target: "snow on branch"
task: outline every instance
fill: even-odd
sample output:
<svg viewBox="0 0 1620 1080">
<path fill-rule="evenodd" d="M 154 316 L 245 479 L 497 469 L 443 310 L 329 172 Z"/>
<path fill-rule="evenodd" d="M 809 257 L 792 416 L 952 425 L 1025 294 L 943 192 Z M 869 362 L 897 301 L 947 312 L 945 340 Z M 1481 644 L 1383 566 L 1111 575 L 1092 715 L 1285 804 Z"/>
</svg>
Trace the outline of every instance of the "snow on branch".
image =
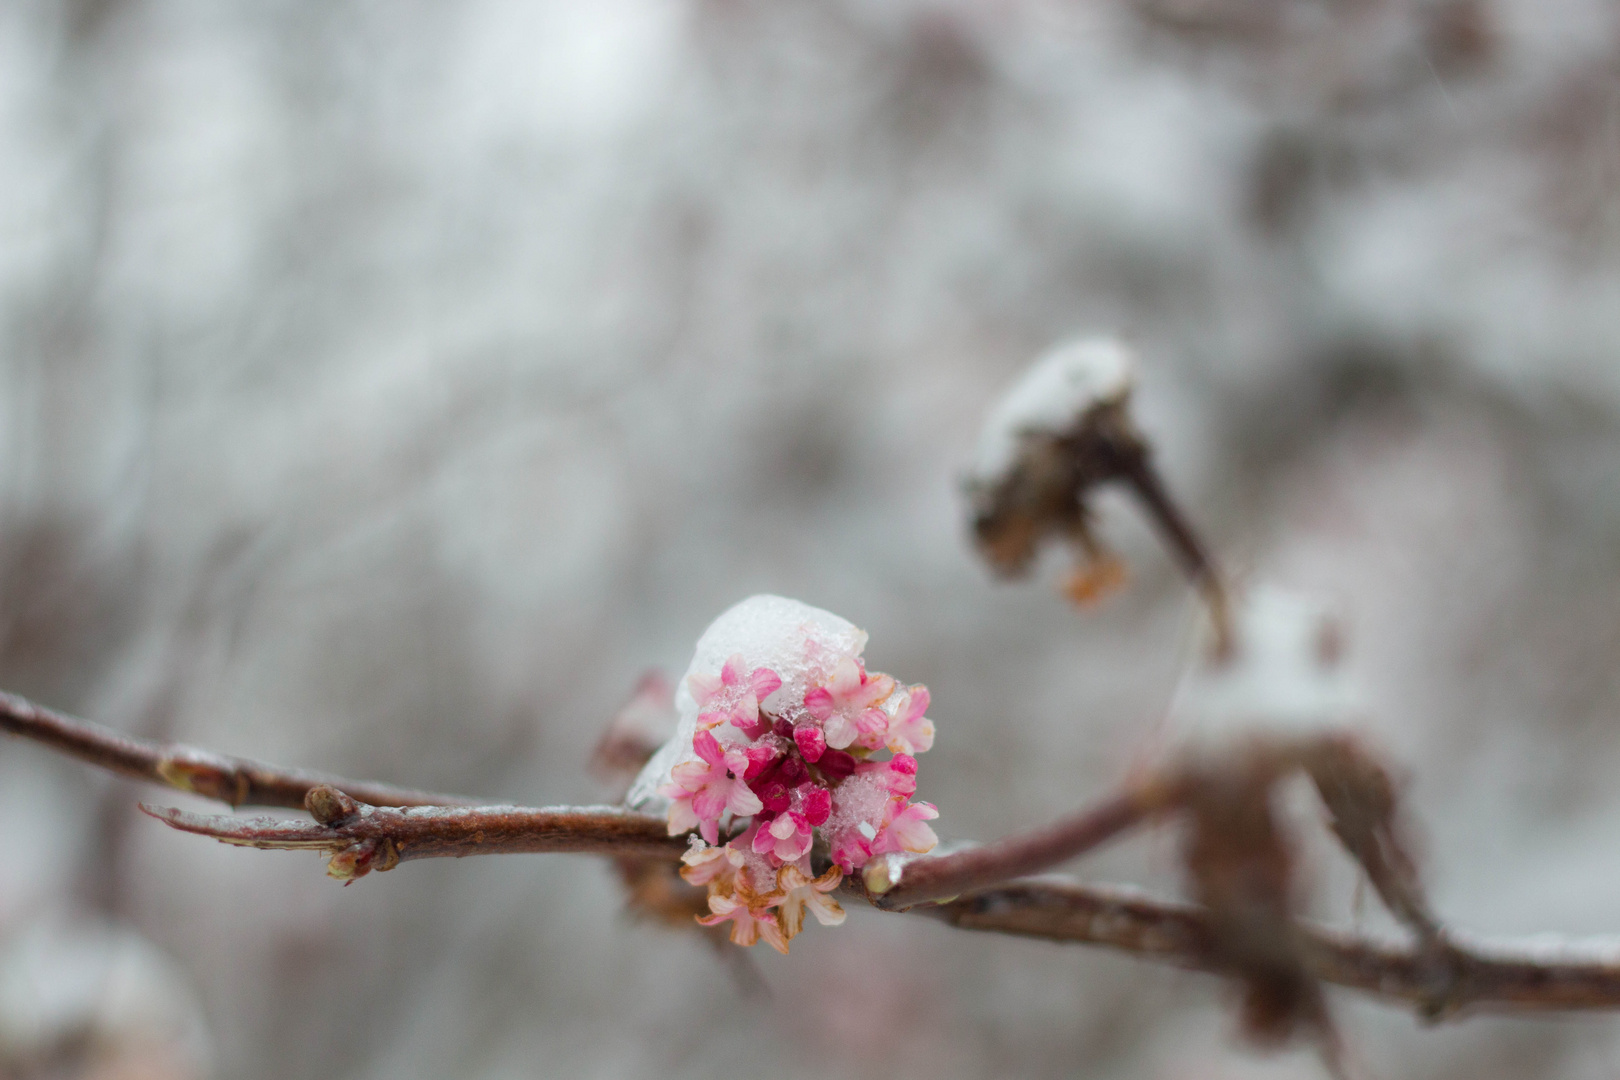
<svg viewBox="0 0 1620 1080">
<path fill-rule="evenodd" d="M 141 806 L 141 810 L 181 831 L 210 836 L 226 843 L 245 847 L 318 850 L 329 856 L 328 874 L 344 882 L 415 859 L 486 854 L 572 852 L 675 859 L 685 850 L 686 842 L 668 837 L 662 819 L 616 807 L 600 806 L 531 808 L 511 806 L 442 806 L 380 807 L 359 803 L 339 789 L 323 785 L 310 789 L 307 803 L 315 822 L 193 814 L 178 809 Z"/>
<path fill-rule="evenodd" d="M 178 810 L 147 810 L 171 826 L 241 846 L 314 850 L 340 858 L 337 876 L 346 880 L 417 858 L 525 852 L 573 852 L 611 856 L 637 866 L 674 869 L 686 844 L 667 836 L 665 819 L 616 807 L 452 807 L 398 810 L 364 804 L 337 788 L 316 784 L 305 790 L 315 822 L 189 814 Z M 1391 942 L 1295 922 L 1304 970 L 1315 979 L 1417 1007 L 1435 1018 L 1482 1010 L 1537 1011 L 1620 1009 L 1620 941 L 1536 938 L 1524 941 L 1492 941 L 1447 931 L 1445 962 L 1425 946 Z M 1042 877 L 987 884 L 943 902 L 919 902 L 901 910 L 962 929 L 1108 947 L 1184 968 L 1232 975 L 1219 920 L 1208 906 L 1154 897 L 1135 890 Z M 130 747 L 143 744 L 7 694 L 0 696 L 0 728 L 92 764 L 162 785 L 171 783 L 154 769 L 128 767 Z M 1064 845 L 1051 847 L 1049 860 L 1010 857 L 1029 848 L 1027 835 L 976 848 L 1030 873 L 1056 865 L 1069 856 Z M 1042 831 L 1061 834 L 1078 820 L 1119 821 L 1124 815 L 1114 799 L 1055 824 Z M 838 893 L 845 900 L 892 908 L 894 899 L 871 893 L 858 876 L 846 879 Z M 303 774 L 255 763 L 261 775 L 281 777 L 284 787 Z M 371 782 L 347 781 L 350 790 L 398 790 Z M 926 859 L 907 867 L 916 882 Z"/>
<path fill-rule="evenodd" d="M 181 744 L 166 744 L 125 735 L 111 729 L 48 709 L 14 694 L 0 691 L 0 731 L 34 740 L 76 759 L 136 779 L 164 785 L 234 805 L 304 808 L 307 792 L 324 783 L 376 806 L 420 806 L 473 805 L 480 801 L 464 796 L 416 791 L 381 783 L 345 779 L 324 773 L 278 767 Z"/>
<path fill-rule="evenodd" d="M 1620 1009 L 1620 939 L 1567 939 L 1543 935 L 1530 940 L 1495 940 L 1450 932 L 1450 966 L 1438 970 L 1431 953 L 1409 945 L 1301 923 L 1299 929 L 1305 968 L 1315 979 L 1391 1001 L 1409 1003 L 1431 1019 L 1457 1018 L 1476 1011 L 1527 1013 Z M 1189 969 L 1228 975 L 1216 944 L 1218 929 L 1206 908 L 1118 886 L 1085 885 L 1050 877 L 998 885 L 946 903 L 921 905 L 908 911 L 963 929 L 1106 947 Z"/>
<path fill-rule="evenodd" d="M 649 677 L 603 737 L 592 766 L 627 794 L 618 806 L 519 807 L 286 769 L 186 746 L 135 739 L 0 692 L 0 729 L 111 771 L 229 803 L 305 809 L 313 821 L 209 815 L 141 806 L 170 827 L 245 847 L 318 851 L 345 884 L 415 859 L 513 853 L 587 853 L 613 859 L 632 912 L 748 946 L 762 941 L 785 953 L 809 916 L 832 927 L 846 919 L 840 899 L 975 930 L 1105 946 L 1227 978 L 1241 990 L 1241 1027 L 1259 1043 L 1310 1038 L 1335 1077 L 1351 1075 L 1323 985 L 1347 986 L 1443 1018 L 1471 1010 L 1620 1009 L 1620 944 L 1481 941 L 1448 929 L 1431 908 L 1408 842 L 1398 774 L 1355 729 L 1356 699 L 1340 673 L 1335 625 L 1310 603 L 1261 589 L 1229 594 L 1212 558 L 1166 491 L 1130 414 L 1131 357 L 1119 343 L 1093 339 L 1062 347 L 1040 360 L 991 415 L 971 485 L 978 547 L 997 572 L 1022 573 L 1048 538 L 1071 542 L 1083 560 L 1065 590 L 1082 602 L 1121 580 L 1122 568 L 1095 536 L 1089 497 L 1099 485 L 1117 482 L 1136 494 L 1209 608 L 1216 643 L 1211 657 L 1189 673 L 1171 714 L 1183 727 L 1157 761 L 1141 765 L 1111 794 L 1054 821 L 984 844 L 939 845 L 934 804 L 918 800 L 919 760 L 937 738 L 928 688 L 865 667 L 866 633 L 834 614 L 781 596 L 752 596 L 722 613 L 698 640 L 688 672 L 674 685 Z M 1410 937 L 1404 944 L 1320 927 L 1299 918 L 1295 843 L 1276 809 L 1278 786 L 1301 775 L 1315 788 L 1330 830 Z M 1178 829 L 1190 904 L 1039 876 L 1133 829 L 1156 824 Z"/>
</svg>

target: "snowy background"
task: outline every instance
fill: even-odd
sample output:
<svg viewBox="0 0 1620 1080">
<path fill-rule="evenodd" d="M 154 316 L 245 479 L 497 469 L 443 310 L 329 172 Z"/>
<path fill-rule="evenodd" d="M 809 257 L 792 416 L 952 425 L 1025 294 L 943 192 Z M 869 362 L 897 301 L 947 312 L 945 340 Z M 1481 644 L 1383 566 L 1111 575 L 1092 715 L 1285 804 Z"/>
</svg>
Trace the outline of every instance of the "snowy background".
<svg viewBox="0 0 1620 1080">
<path fill-rule="evenodd" d="M 1083 616 L 1056 596 L 1057 558 L 1024 585 L 993 583 L 968 545 L 959 483 L 988 403 L 1042 348 L 1075 332 L 1119 332 L 1141 350 L 1139 413 L 1172 483 L 1239 578 L 1311 592 L 1339 610 L 1368 728 L 1406 769 L 1439 911 L 1480 933 L 1620 931 L 1620 111 L 1620 9 L 1603 0 L 627 0 L 431 3 L 20 1 L 0 6 L 0 685 L 119 727 L 259 758 L 529 802 L 594 801 L 604 793 L 582 767 L 601 728 L 648 666 L 680 672 L 707 621 L 745 594 L 773 590 L 834 610 L 870 630 L 872 665 L 932 688 L 940 736 L 921 773 L 942 836 L 985 838 L 1083 803 L 1153 748 L 1197 634 L 1192 598 L 1134 513 L 1109 513 L 1104 531 L 1133 563 L 1131 590 Z M 9 740 L 0 752 L 0 1076 L 265 1080 L 480 1077 L 1320 1077 L 1308 1050 L 1261 1058 L 1236 1045 L 1221 983 L 1094 951 L 977 936 L 866 911 L 757 961 L 775 999 L 746 1001 L 703 943 L 623 919 L 608 867 L 588 859 L 532 856 L 416 865 L 338 889 L 311 855 L 243 852 L 172 833 L 132 812 L 137 789 Z M 1475 1020 L 1431 1032 L 1399 1012 L 1337 994 L 1348 1039 L 1378 1077 L 1607 1077 L 1620 1070 L 1620 1019 Z M 1173 839 L 1138 838 L 1079 867 L 1087 876 L 1176 888 Z M 1355 880 L 1317 830 L 1308 845 L 1320 913 L 1350 920 Z"/>
</svg>

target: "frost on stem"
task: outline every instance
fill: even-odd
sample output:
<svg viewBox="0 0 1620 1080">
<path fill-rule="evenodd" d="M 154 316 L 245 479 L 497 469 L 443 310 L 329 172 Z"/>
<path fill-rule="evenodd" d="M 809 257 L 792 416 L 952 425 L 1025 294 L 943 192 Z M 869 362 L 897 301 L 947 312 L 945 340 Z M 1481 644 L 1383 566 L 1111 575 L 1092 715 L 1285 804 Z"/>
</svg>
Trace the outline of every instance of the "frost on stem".
<svg viewBox="0 0 1620 1080">
<path fill-rule="evenodd" d="M 1060 345 L 1041 357 L 997 403 L 986 422 L 967 487 L 973 504 L 973 529 L 980 552 L 998 573 L 1013 577 L 1026 573 L 1047 538 L 1065 540 L 1077 550 L 1080 562 L 1064 583 L 1065 593 L 1078 604 L 1090 604 L 1120 586 L 1125 580 L 1125 564 L 1094 535 L 1090 497 L 1100 485 L 1118 482 L 1128 487 L 1143 504 L 1184 571 L 1202 591 L 1216 629 L 1218 653 L 1229 644 L 1224 592 L 1212 560 L 1166 491 L 1151 461 L 1151 446 L 1132 421 L 1129 405 L 1135 382 L 1133 357 L 1125 345 L 1113 338 L 1089 338 Z"/>
<path fill-rule="evenodd" d="M 689 882 L 709 889 L 707 926 L 731 922 L 731 940 L 746 946 L 762 939 L 784 953 L 809 913 L 826 926 L 842 922 L 843 911 L 831 895 L 843 877 L 882 853 L 930 851 L 938 841 L 928 822 L 938 815 L 933 805 L 910 800 L 916 789 L 917 755 L 933 746 L 928 690 L 867 670 L 861 658 L 867 634 L 831 613 L 780 597 L 760 594 L 722 613 L 699 640 L 691 666 L 676 689 L 677 732 L 648 763 L 630 791 L 628 804 L 667 813 L 670 836 L 695 832 L 681 872 Z M 818 876 L 812 868 L 815 856 L 828 868 Z"/>
</svg>

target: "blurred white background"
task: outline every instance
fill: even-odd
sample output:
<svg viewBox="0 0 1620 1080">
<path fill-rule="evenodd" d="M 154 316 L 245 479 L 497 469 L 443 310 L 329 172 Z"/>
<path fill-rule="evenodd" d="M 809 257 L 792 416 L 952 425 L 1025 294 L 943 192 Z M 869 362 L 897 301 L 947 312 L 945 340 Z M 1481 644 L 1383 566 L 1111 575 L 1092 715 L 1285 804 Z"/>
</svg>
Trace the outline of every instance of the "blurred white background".
<svg viewBox="0 0 1620 1080">
<path fill-rule="evenodd" d="M 649 665 L 680 672 L 702 627 L 735 599 L 768 589 L 832 609 L 870 630 L 872 666 L 931 686 L 940 737 L 921 778 L 943 836 L 985 838 L 1083 803 L 1152 748 L 1193 643 L 1193 600 L 1134 513 L 1110 513 L 1104 530 L 1133 563 L 1131 590 L 1083 616 L 1059 601 L 1053 564 L 1026 585 L 994 584 L 970 551 L 958 484 L 988 402 L 1043 347 L 1076 332 L 1120 332 L 1143 356 L 1138 408 L 1171 483 L 1239 577 L 1317 593 L 1339 609 L 1370 732 L 1408 772 L 1437 907 L 1460 926 L 1487 933 L 1620 931 L 1620 8 L 1604 0 L 628 0 L 430 3 L 20 0 L 0 7 L 0 685 L 122 728 L 258 758 L 534 803 L 600 799 L 583 765 L 603 725 Z M 0 1016 L 0 1076 L 307 1078 L 846 1076 L 1184 1078 L 1321 1076 L 1307 1049 L 1262 1058 L 1237 1045 L 1220 983 L 1098 952 L 984 937 L 865 911 L 757 961 L 775 999 L 747 1001 L 702 942 L 625 921 L 608 866 L 586 858 L 525 857 L 417 865 L 339 889 L 310 855 L 246 852 L 175 834 L 133 813 L 136 789 L 12 740 L 0 745 L 0 980 L 16 981 L 41 946 L 145 949 L 135 1022 L 80 971 L 80 1013 Z M 1604 1078 L 1620 1070 L 1620 1018 L 1472 1021 L 1428 1031 L 1401 1012 L 1336 995 L 1348 1039 L 1376 1076 Z M 1079 867 L 1086 876 L 1176 888 L 1173 839 L 1137 839 Z M 1355 879 L 1318 831 L 1308 843 L 1320 913 L 1351 920 Z M 73 994 L 44 976 L 20 1001 Z"/>
</svg>

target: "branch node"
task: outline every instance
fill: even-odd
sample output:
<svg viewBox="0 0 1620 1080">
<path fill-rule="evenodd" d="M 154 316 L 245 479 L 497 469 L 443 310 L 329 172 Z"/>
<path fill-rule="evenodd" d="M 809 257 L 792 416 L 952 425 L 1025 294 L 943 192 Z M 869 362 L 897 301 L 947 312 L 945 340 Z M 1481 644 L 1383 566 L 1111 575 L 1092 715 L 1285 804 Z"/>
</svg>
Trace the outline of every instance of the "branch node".
<svg viewBox="0 0 1620 1080">
<path fill-rule="evenodd" d="M 243 774 L 235 762 L 223 755 L 190 747 L 178 747 L 165 754 L 157 763 L 156 771 L 163 780 L 175 788 L 227 803 L 234 807 L 247 801 L 249 790 L 248 778 Z"/>
<path fill-rule="evenodd" d="M 1437 1024 L 1455 1016 L 1466 1006 L 1468 995 L 1465 988 L 1468 958 L 1447 939 L 1443 930 L 1437 930 L 1434 934 L 1420 941 L 1418 946 L 1417 979 L 1420 991 L 1417 1003 L 1418 1014 L 1426 1023 Z"/>
</svg>

